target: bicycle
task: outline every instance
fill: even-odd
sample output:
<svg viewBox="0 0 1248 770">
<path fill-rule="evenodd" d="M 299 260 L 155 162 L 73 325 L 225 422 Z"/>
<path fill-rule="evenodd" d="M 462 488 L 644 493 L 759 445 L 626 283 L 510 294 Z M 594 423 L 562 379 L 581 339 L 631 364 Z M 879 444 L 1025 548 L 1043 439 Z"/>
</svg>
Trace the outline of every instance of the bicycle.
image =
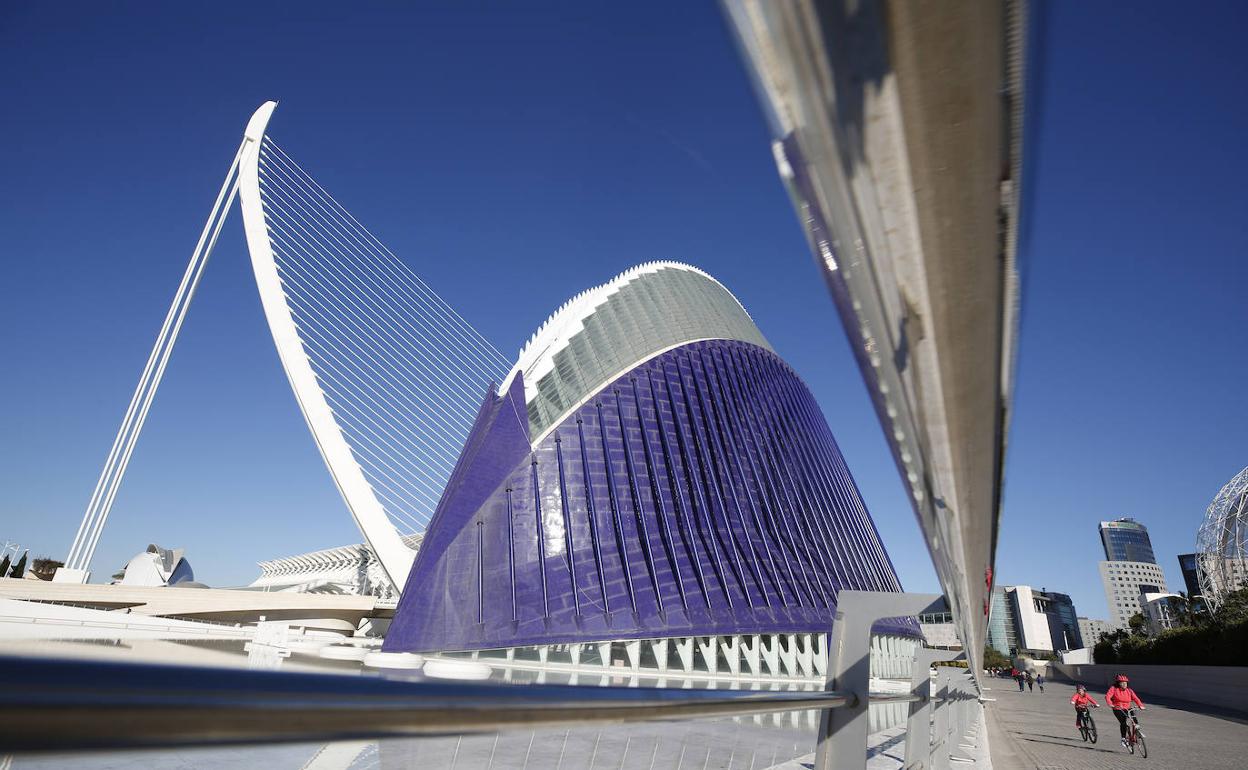
<svg viewBox="0 0 1248 770">
<path fill-rule="evenodd" d="M 1130 721 L 1127 724 L 1127 746 L 1129 753 L 1134 754 L 1137 752 L 1137 747 L 1142 758 L 1147 758 L 1148 753 L 1144 735 L 1140 728 L 1135 708 L 1127 709 L 1127 715 Z"/>
<path fill-rule="evenodd" d="M 1077 719 L 1079 723 L 1078 727 L 1083 741 L 1095 744 L 1098 738 L 1097 729 L 1089 709 L 1085 708 L 1077 709 Z"/>
</svg>

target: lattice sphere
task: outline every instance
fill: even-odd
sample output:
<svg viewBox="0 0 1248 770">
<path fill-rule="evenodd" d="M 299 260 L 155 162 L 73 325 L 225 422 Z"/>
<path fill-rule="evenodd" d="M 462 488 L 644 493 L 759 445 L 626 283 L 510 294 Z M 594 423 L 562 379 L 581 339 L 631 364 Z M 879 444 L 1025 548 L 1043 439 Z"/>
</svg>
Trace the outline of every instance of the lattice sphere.
<svg viewBox="0 0 1248 770">
<path fill-rule="evenodd" d="M 1201 592 L 1210 608 L 1216 609 L 1225 595 L 1248 584 L 1248 468 L 1244 468 L 1220 490 L 1206 511 L 1206 516 L 1197 533 L 1198 571 Z"/>
</svg>

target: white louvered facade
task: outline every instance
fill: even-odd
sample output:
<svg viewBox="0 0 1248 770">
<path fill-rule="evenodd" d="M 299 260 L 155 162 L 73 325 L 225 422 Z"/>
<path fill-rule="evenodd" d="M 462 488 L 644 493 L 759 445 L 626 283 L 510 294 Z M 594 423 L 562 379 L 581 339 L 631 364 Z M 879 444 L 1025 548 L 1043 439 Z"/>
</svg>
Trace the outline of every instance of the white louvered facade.
<svg viewBox="0 0 1248 770">
<path fill-rule="evenodd" d="M 674 346 L 701 339 L 734 339 L 772 349 L 739 301 L 717 280 L 697 268 L 677 262 L 663 261 L 641 264 L 606 283 L 578 294 L 558 309 L 529 340 L 498 391 L 505 393 L 518 372 L 523 373 L 531 436 L 534 441 L 606 382 L 658 353 Z"/>
</svg>

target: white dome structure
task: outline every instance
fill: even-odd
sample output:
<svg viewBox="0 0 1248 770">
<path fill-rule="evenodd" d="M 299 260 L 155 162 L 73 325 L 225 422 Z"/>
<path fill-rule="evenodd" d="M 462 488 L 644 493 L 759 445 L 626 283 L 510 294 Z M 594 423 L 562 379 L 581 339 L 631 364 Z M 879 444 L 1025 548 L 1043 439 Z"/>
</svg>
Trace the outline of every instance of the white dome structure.
<svg viewBox="0 0 1248 770">
<path fill-rule="evenodd" d="M 1201 591 L 1207 605 L 1215 610 L 1225 595 L 1248 585 L 1248 468 L 1244 468 L 1221 489 L 1208 508 L 1197 535 L 1198 573 Z"/>
<path fill-rule="evenodd" d="M 118 584 L 129 586 L 163 586 L 194 583 L 194 576 L 190 563 L 184 558 L 184 549 L 166 549 L 154 544 L 149 544 L 146 550 L 130 559 Z"/>
</svg>

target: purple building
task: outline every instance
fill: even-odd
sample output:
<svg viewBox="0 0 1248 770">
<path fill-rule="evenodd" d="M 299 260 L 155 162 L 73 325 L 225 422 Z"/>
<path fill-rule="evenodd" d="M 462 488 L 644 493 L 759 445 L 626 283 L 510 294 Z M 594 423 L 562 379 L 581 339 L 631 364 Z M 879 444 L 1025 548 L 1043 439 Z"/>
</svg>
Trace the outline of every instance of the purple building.
<svg viewBox="0 0 1248 770">
<path fill-rule="evenodd" d="M 670 650 L 691 668 L 807 673 L 821 672 L 840 588 L 901 591 L 895 571 L 816 401 L 796 373 L 777 356 L 735 297 L 709 275 L 683 264 L 665 262 L 642 265 L 570 300 L 532 337 L 501 387 L 488 393 L 427 531 L 385 642 L 385 650 L 413 652 L 571 648 L 573 661 L 596 655 L 610 666 L 613 642 L 637 668 L 643 656 L 664 668 Z M 880 646 L 914 643 L 919 628 L 910 618 L 879 623 Z"/>
</svg>

